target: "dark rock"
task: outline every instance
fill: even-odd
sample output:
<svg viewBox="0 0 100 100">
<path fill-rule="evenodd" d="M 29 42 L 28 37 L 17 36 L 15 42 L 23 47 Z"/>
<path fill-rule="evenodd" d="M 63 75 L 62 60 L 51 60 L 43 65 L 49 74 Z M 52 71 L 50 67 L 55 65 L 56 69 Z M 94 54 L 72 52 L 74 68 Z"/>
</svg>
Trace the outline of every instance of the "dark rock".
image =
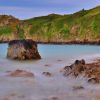
<svg viewBox="0 0 100 100">
<path fill-rule="evenodd" d="M 97 78 L 91 78 L 87 81 L 90 83 L 94 83 L 93 84 L 99 83 L 99 79 Z"/>
<path fill-rule="evenodd" d="M 44 98 L 42 99 L 44 100 L 62 100 L 55 96 L 53 97 L 46 98 L 48 97 Z"/>
<path fill-rule="evenodd" d="M 43 72 L 42 74 L 49 77 L 53 75 L 49 72 Z"/>
<path fill-rule="evenodd" d="M 59 98 L 57 97 L 52 97 L 51 100 L 59 100 Z"/>
<path fill-rule="evenodd" d="M 7 55 L 8 58 L 21 60 L 32 59 L 41 59 L 41 57 L 38 52 L 37 47 L 36 41 L 35 43 L 33 40 L 13 40 L 9 42 L 9 45 Z"/>
<path fill-rule="evenodd" d="M 75 63 L 76 65 L 81 64 L 85 65 L 85 60 L 83 59 L 81 60 L 76 60 Z"/>
<path fill-rule="evenodd" d="M 73 86 L 73 90 L 81 90 L 85 88 L 82 86 Z"/>
<path fill-rule="evenodd" d="M 43 65 L 46 67 L 50 67 L 52 65 L 48 64 Z"/>
<path fill-rule="evenodd" d="M 75 63 L 69 66 L 67 66 L 63 69 L 65 70 L 62 70 L 64 75 L 66 76 L 71 75 L 76 77 L 84 71 L 85 67 L 84 64 L 85 66 L 85 60 L 81 59 L 83 60 L 77 60 L 74 62 Z"/>
<path fill-rule="evenodd" d="M 69 66 L 65 66 L 61 71 L 62 72 L 64 76 L 70 76 L 68 75 L 76 77 L 80 75 L 82 75 L 84 77 L 89 78 L 88 82 L 95 83 L 100 83 L 100 61 L 99 61 L 95 63 L 85 64 L 85 60 L 77 60 L 74 62 L 75 63 Z"/>
</svg>

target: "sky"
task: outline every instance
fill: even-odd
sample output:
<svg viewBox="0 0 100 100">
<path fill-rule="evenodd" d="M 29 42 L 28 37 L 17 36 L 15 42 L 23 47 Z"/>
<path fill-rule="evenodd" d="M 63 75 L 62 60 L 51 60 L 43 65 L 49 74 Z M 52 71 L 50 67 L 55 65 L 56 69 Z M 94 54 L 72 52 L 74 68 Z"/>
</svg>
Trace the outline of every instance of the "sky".
<svg viewBox="0 0 100 100">
<path fill-rule="evenodd" d="M 34 17 L 47 15 L 52 13 L 61 14 L 70 14 L 80 10 L 84 8 L 85 9 L 90 9 L 92 8 L 100 5 L 100 0 L 0 0 L 0 15 L 4 14 L 11 15 L 12 15 L 20 19 L 26 19 Z"/>
</svg>

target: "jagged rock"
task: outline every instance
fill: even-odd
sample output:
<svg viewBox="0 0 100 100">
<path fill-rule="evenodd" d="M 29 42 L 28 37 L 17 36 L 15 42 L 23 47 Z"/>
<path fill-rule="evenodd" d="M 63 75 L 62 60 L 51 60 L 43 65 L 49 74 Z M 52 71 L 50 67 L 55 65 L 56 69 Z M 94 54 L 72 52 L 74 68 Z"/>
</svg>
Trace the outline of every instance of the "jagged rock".
<svg viewBox="0 0 100 100">
<path fill-rule="evenodd" d="M 100 61 L 95 63 L 85 64 L 85 60 L 77 60 L 74 62 L 75 63 L 69 66 L 64 67 L 61 71 L 62 72 L 64 76 L 69 76 L 70 75 L 76 77 L 80 75 L 85 76 L 83 77 L 89 78 L 88 81 L 88 82 L 95 83 L 100 83 Z"/>
<path fill-rule="evenodd" d="M 9 42 L 9 45 L 7 54 L 7 58 L 16 59 L 20 60 L 33 59 L 41 59 L 41 55 L 40 57 L 39 53 L 37 49 L 37 45 L 36 42 L 35 42 L 31 40 L 13 40 Z"/>
<path fill-rule="evenodd" d="M 23 70 L 18 69 L 14 71 L 9 73 L 9 76 L 16 77 L 34 77 L 34 74 L 30 72 Z"/>
<path fill-rule="evenodd" d="M 81 61 L 77 60 L 74 62 L 75 63 L 69 66 L 67 66 L 62 70 L 65 77 L 66 76 L 71 75 L 76 77 L 84 71 L 85 67 L 84 64 L 85 66 L 85 60 L 79 60 Z"/>
</svg>

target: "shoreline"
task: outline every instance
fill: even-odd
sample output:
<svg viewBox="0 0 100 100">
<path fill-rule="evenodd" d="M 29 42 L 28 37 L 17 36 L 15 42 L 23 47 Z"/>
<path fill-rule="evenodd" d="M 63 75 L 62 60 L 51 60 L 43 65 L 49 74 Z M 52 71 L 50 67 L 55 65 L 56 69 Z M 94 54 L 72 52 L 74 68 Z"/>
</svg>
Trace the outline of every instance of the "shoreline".
<svg viewBox="0 0 100 100">
<path fill-rule="evenodd" d="M 34 41 L 38 44 L 44 44 L 57 45 L 100 45 L 100 40 L 96 40 L 98 41 L 75 41 L 61 42 L 48 42 L 38 41 Z M 0 41 L 0 44 L 5 43 L 9 43 L 9 41 Z"/>
<path fill-rule="evenodd" d="M 36 43 L 41 44 L 50 44 L 53 45 L 51 44 L 60 45 L 67 45 L 65 44 L 72 45 L 100 45 L 100 40 L 96 41 L 74 41 L 62 42 L 42 42 L 40 41 Z"/>
</svg>

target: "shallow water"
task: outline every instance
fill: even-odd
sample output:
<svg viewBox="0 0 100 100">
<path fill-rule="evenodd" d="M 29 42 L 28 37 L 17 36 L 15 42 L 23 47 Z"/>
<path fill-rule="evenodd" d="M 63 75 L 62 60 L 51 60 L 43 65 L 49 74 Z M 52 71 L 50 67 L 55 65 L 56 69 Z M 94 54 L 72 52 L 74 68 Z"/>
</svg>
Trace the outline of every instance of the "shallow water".
<svg viewBox="0 0 100 100">
<path fill-rule="evenodd" d="M 5 100 L 5 98 L 9 98 L 9 100 L 54 100 L 50 98 L 54 97 L 52 96 L 56 97 L 56 95 L 59 99 L 57 100 L 100 100 L 100 86 L 99 84 L 97 85 L 88 84 L 84 78 L 80 77 L 76 79 L 70 78 L 72 77 L 66 78 L 60 73 L 60 71 L 65 65 L 68 65 L 74 62 L 74 60 L 83 58 L 88 59 L 96 57 L 100 57 L 100 46 L 76 45 L 43 45 L 39 44 L 38 47 L 39 52 L 42 57 L 42 59 L 41 60 L 33 61 L 34 60 L 28 61 L 15 61 L 6 59 L 7 50 L 8 46 L 7 44 L 0 44 L 0 100 Z M 17 77 L 19 78 L 10 77 L 6 76 L 6 71 L 12 71 L 17 69 L 23 69 L 34 73 L 35 77 L 31 78 L 25 78 Z M 73 90 L 73 86 L 79 86 L 81 85 L 85 88 L 81 90 Z M 50 77 L 44 76 L 42 73 L 44 72 L 49 72 L 53 75 Z"/>
</svg>

